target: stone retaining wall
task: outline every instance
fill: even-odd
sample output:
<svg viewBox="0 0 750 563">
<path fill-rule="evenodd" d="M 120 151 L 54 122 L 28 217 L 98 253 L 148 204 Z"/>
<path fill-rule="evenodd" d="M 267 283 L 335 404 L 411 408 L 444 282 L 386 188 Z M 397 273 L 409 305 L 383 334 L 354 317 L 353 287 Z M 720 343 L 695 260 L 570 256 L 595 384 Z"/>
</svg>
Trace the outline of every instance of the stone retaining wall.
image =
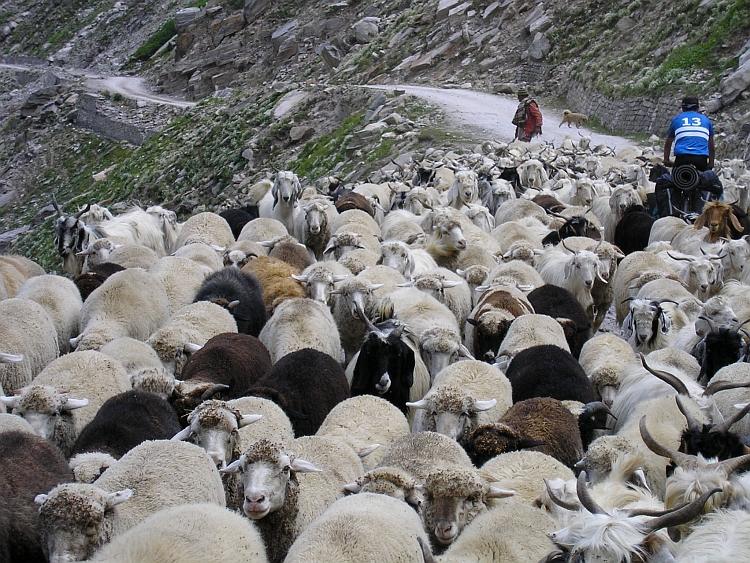
<svg viewBox="0 0 750 563">
<path fill-rule="evenodd" d="M 144 127 L 118 121 L 98 112 L 96 105 L 97 95 L 84 93 L 79 97 L 75 125 L 87 128 L 100 135 L 119 141 L 126 141 L 135 145 L 140 145 L 156 132 Z"/>
</svg>

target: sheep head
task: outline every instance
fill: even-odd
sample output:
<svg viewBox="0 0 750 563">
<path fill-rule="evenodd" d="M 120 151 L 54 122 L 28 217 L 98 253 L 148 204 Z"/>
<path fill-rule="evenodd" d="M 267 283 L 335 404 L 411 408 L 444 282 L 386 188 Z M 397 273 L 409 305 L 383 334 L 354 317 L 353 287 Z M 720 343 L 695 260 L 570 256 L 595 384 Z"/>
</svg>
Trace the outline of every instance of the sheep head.
<svg viewBox="0 0 750 563">
<path fill-rule="evenodd" d="M 0 397 L 0 401 L 15 414 L 21 416 L 29 423 L 36 434 L 45 439 L 52 442 L 54 436 L 56 423 L 61 415 L 67 414 L 71 411 L 88 405 L 88 399 L 76 399 L 69 397 L 67 393 L 50 386 L 33 384 L 20 389 L 19 394 L 9 397 Z"/>
</svg>

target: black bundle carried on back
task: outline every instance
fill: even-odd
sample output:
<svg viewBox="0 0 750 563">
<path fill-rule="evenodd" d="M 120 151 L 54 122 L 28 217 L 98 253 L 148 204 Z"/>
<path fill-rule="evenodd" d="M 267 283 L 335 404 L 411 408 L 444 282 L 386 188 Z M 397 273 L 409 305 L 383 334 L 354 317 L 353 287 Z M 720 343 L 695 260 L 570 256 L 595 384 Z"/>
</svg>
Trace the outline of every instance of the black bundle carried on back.
<svg viewBox="0 0 750 563">
<path fill-rule="evenodd" d="M 692 221 L 701 213 L 706 203 L 720 199 L 723 193 L 723 186 L 717 174 L 711 169 L 700 173 L 690 165 L 675 167 L 672 174 L 664 172 L 656 178 L 655 196 L 656 212 L 657 217 L 675 216 Z"/>
</svg>

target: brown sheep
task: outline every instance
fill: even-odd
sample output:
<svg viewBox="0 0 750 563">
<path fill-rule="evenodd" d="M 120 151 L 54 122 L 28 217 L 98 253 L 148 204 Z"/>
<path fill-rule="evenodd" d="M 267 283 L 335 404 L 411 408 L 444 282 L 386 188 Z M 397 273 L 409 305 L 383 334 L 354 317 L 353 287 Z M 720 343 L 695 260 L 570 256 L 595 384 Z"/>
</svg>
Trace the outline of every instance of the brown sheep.
<svg viewBox="0 0 750 563">
<path fill-rule="evenodd" d="M 243 267 L 242 271 L 255 275 L 260 282 L 263 289 L 263 299 L 270 316 L 270 314 L 277 305 L 287 299 L 299 297 L 306 298 L 306 289 L 300 282 L 294 279 L 292 275 L 299 275 L 302 271 L 279 259 L 266 256 L 260 256 L 253 259 Z"/>
<path fill-rule="evenodd" d="M 700 229 L 707 225 L 709 230 L 708 237 L 710 243 L 716 242 L 721 238 L 740 238 L 746 229 L 739 221 L 732 206 L 726 203 L 718 201 L 714 201 L 706 204 L 701 214 L 696 220 L 694 224 L 695 229 Z"/>
</svg>

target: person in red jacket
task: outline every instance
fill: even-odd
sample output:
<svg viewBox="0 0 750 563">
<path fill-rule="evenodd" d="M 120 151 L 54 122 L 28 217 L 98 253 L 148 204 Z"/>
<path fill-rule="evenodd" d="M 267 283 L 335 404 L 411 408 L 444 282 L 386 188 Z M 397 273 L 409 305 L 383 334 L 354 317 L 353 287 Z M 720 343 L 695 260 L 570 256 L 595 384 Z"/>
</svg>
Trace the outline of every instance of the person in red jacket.
<svg viewBox="0 0 750 563">
<path fill-rule="evenodd" d="M 543 120 L 541 112 L 535 100 L 529 96 L 528 90 L 524 87 L 520 87 L 517 92 L 519 104 L 512 122 L 516 127 L 515 138 L 521 141 L 529 142 L 535 136 L 542 134 L 542 128 Z"/>
</svg>

